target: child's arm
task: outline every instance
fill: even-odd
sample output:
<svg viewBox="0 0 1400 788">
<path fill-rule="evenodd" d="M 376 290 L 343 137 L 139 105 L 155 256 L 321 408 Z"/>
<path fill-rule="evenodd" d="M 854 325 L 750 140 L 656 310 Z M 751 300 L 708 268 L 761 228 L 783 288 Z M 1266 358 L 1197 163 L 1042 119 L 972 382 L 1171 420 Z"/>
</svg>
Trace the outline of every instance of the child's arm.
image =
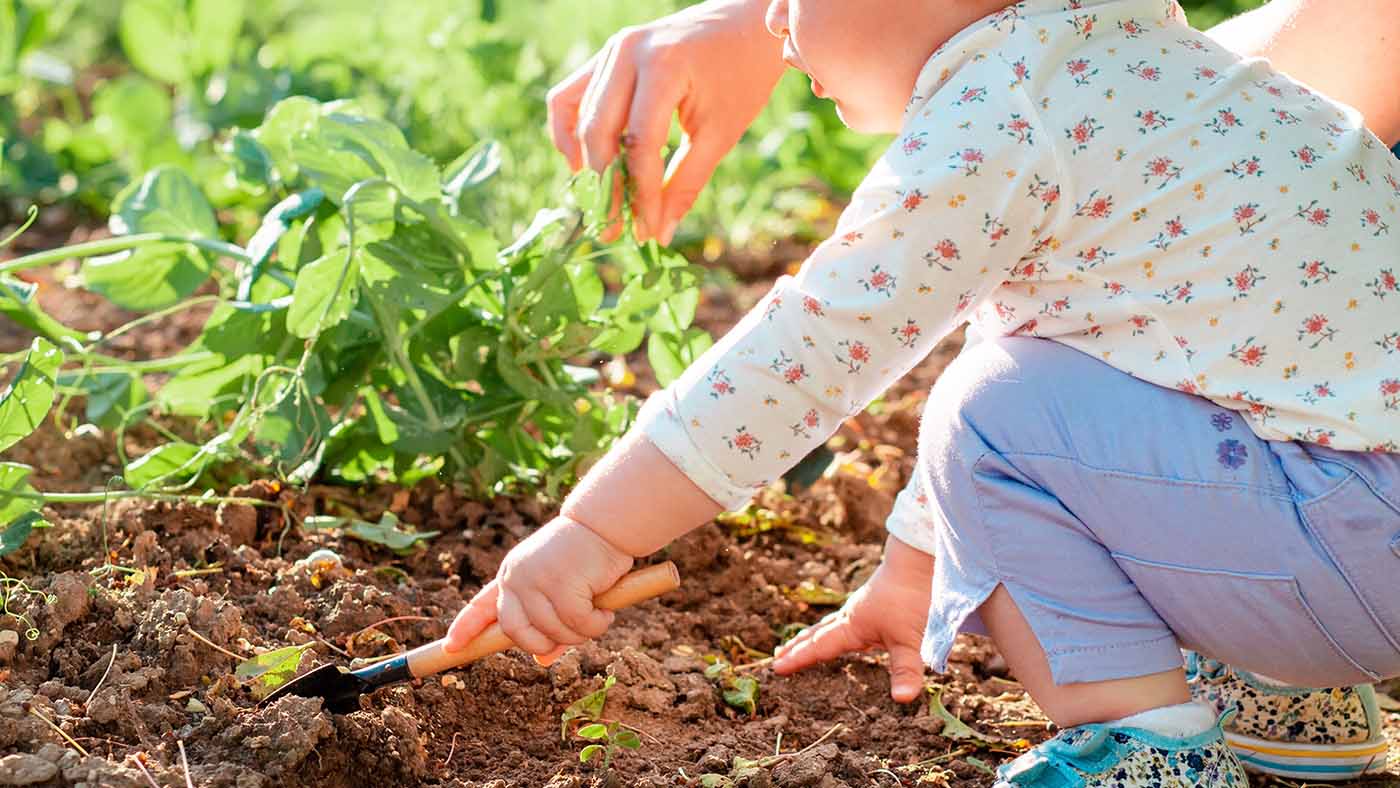
<svg viewBox="0 0 1400 788">
<path fill-rule="evenodd" d="M 1260 8 L 1229 20 L 1207 31 L 1216 41 L 1242 55 L 1267 57 L 1275 68 L 1340 102 L 1353 106 L 1362 113 L 1368 127 L 1390 146 L 1400 140 L 1400 58 L 1396 58 L 1396 47 L 1400 42 L 1400 3 L 1395 0 L 1274 0 Z"/>
</svg>

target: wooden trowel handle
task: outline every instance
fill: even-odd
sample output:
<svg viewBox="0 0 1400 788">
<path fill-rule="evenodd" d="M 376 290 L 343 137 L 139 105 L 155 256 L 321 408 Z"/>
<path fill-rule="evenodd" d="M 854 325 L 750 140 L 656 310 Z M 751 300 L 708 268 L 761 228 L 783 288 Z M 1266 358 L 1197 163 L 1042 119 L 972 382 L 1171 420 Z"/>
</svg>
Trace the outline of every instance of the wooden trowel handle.
<svg viewBox="0 0 1400 788">
<path fill-rule="evenodd" d="M 485 656 L 505 650 L 515 645 L 494 621 L 490 626 L 461 650 L 448 652 L 444 649 L 445 639 L 440 639 L 410 651 L 406 655 L 408 671 L 415 677 L 424 677 L 464 665 Z M 595 597 L 594 604 L 598 609 L 614 610 L 630 606 L 678 588 L 680 583 L 679 573 L 674 563 L 668 561 L 632 572 L 620 579 L 614 586 Z"/>
</svg>

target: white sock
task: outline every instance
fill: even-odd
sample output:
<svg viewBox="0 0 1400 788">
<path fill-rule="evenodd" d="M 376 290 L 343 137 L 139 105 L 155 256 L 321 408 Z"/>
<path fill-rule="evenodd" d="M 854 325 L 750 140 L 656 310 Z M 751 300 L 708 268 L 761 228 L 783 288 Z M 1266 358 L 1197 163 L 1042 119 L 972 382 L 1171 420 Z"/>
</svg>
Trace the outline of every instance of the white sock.
<svg viewBox="0 0 1400 788">
<path fill-rule="evenodd" d="M 1141 712 L 1107 724 L 1114 727 L 1133 727 L 1145 729 L 1161 735 L 1177 738 L 1193 736 L 1204 732 L 1214 726 L 1217 716 L 1215 710 L 1204 704 L 1192 700 L 1181 704 L 1156 708 Z"/>
</svg>

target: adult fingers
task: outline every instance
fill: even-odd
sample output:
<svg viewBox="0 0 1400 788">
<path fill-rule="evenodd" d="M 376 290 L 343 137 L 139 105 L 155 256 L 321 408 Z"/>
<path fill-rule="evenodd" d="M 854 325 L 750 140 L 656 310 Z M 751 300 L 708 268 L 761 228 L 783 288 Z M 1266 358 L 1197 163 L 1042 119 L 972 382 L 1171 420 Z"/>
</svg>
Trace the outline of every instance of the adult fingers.
<svg viewBox="0 0 1400 788">
<path fill-rule="evenodd" d="M 907 645 L 900 644 L 889 646 L 890 663 L 889 670 L 891 678 L 891 695 L 894 700 L 901 703 L 907 703 L 919 697 L 923 690 L 924 668 L 918 649 Z"/>
<path fill-rule="evenodd" d="M 641 242 L 659 235 L 663 225 L 662 208 L 663 170 L 662 150 L 668 135 L 673 114 L 684 95 L 685 82 L 663 67 L 653 67 L 638 76 L 627 119 L 626 150 L 629 177 L 633 191 L 633 210 L 637 220 L 637 241 Z"/>
<path fill-rule="evenodd" d="M 601 57 L 580 107 L 578 128 L 584 164 L 600 173 L 616 156 L 621 135 L 625 126 L 636 82 L 635 48 L 641 34 L 634 30 L 625 30 L 614 37 Z"/>
<path fill-rule="evenodd" d="M 475 595 L 459 612 L 451 624 L 446 636 L 445 651 L 452 652 L 462 649 L 496 620 L 497 597 L 499 592 L 499 587 L 496 581 L 492 580 Z"/>
<path fill-rule="evenodd" d="M 839 616 L 814 626 L 793 642 L 792 647 L 773 663 L 774 671 L 780 675 L 786 675 L 834 658 L 848 652 L 863 650 L 867 645 L 856 637 L 848 617 Z"/>
<path fill-rule="evenodd" d="M 693 205 L 720 161 L 732 145 L 711 138 L 700 132 L 695 137 L 687 136 L 671 160 L 663 186 L 661 227 L 658 237 L 659 243 L 666 245 L 671 242 L 678 224 Z"/>
<path fill-rule="evenodd" d="M 548 654 L 556 648 L 556 644 L 533 626 L 519 597 L 509 590 L 503 590 L 498 597 L 497 610 L 498 620 L 502 629 L 516 646 L 532 654 Z"/>
<path fill-rule="evenodd" d="M 576 172 L 583 167 L 581 148 L 577 131 L 581 102 L 588 87 L 599 57 L 597 53 L 581 67 L 550 89 L 546 97 L 547 119 L 553 144 L 565 157 L 572 171 Z"/>
</svg>

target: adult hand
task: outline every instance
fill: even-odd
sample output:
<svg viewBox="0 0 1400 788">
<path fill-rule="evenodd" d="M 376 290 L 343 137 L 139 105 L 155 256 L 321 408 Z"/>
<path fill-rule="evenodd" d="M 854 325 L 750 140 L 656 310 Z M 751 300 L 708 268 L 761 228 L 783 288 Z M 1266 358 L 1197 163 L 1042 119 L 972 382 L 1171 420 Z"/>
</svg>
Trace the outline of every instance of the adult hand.
<svg viewBox="0 0 1400 788">
<path fill-rule="evenodd" d="M 933 558 L 891 536 L 887 539 L 884 560 L 871 578 L 848 598 L 842 608 L 778 648 L 772 667 L 778 675 L 786 675 L 850 652 L 880 647 L 890 654 L 891 697 L 901 703 L 911 702 L 922 694 L 924 669 L 919 649 L 929 610 Z"/>
<path fill-rule="evenodd" d="M 709 0 L 649 23 L 617 32 L 585 65 L 550 90 L 547 100 L 550 131 L 554 142 L 575 172 L 585 165 L 600 172 L 615 158 L 624 136 L 638 241 L 654 238 L 668 244 L 681 217 L 688 211 L 722 157 L 731 149 L 767 101 L 785 66 L 781 56 L 781 42 L 766 31 L 764 0 Z M 672 116 L 679 113 L 682 143 L 663 172 L 662 149 L 667 142 Z"/>
</svg>

